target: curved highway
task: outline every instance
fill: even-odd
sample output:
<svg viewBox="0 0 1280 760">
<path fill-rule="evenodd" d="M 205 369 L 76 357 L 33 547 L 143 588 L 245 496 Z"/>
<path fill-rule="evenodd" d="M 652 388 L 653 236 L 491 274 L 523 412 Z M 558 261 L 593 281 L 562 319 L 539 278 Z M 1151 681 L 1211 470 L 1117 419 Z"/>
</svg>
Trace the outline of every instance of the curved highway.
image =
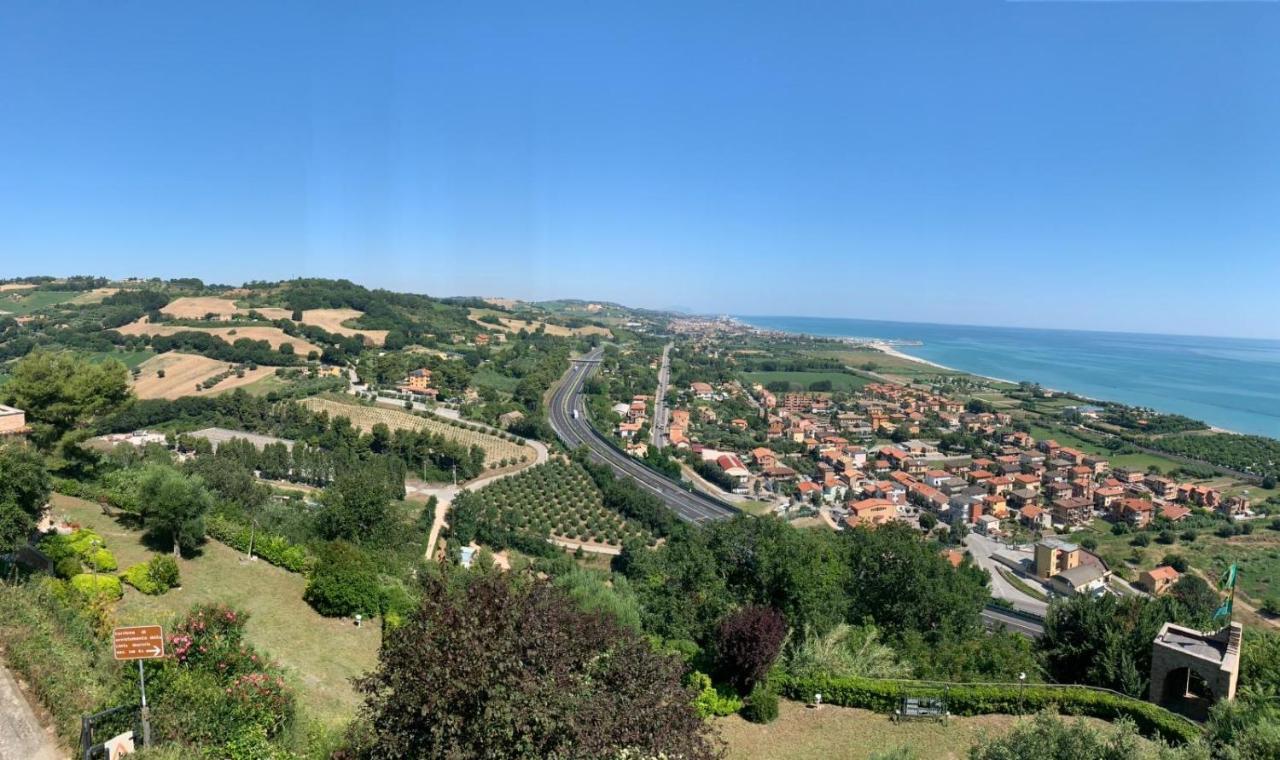
<svg viewBox="0 0 1280 760">
<path fill-rule="evenodd" d="M 695 524 L 732 517 L 736 512 L 732 508 L 705 495 L 687 490 L 672 480 L 651 469 L 614 447 L 589 425 L 581 395 L 582 387 L 586 379 L 597 368 L 604 348 L 596 348 L 574 362 L 553 392 L 550 400 L 549 419 L 552 428 L 559 438 L 571 449 L 586 445 L 593 460 L 609 464 L 616 473 L 633 479 L 643 488 L 657 496 L 682 519 Z"/>
</svg>

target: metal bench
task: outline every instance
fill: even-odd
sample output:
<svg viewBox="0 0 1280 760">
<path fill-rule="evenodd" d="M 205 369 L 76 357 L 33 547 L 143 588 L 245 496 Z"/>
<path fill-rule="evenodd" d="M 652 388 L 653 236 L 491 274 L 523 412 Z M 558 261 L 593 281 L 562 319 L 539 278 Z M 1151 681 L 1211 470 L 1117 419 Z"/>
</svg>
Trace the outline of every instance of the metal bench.
<svg viewBox="0 0 1280 760">
<path fill-rule="evenodd" d="M 945 697 L 903 697 L 898 708 L 893 712 L 893 721 L 924 719 L 935 719 L 946 723 L 949 715 L 947 710 Z"/>
</svg>

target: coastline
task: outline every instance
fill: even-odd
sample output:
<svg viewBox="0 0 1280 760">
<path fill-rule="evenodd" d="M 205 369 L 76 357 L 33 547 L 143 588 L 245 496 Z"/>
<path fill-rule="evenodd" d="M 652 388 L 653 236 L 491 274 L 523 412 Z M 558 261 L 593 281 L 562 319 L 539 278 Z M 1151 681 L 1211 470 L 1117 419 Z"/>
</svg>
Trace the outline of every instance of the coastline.
<svg viewBox="0 0 1280 760">
<path fill-rule="evenodd" d="M 870 348 L 900 359 L 937 369 L 1006 384 L 1018 385 L 1017 381 L 988 375 L 984 375 L 948 366 L 906 353 L 897 348 L 893 342 L 888 340 L 847 337 L 833 338 L 846 344 Z M 728 317 L 731 321 L 762 334 L 771 333 L 793 335 L 816 339 L 832 340 L 833 336 L 820 336 L 807 333 L 765 328 L 752 324 L 738 317 Z M 1047 392 L 1068 394 L 1094 403 L 1120 403 L 1092 397 L 1073 391 L 1042 386 Z M 1207 423 L 1209 426 L 1207 432 L 1237 435 L 1250 435 L 1238 431 Z"/>
</svg>

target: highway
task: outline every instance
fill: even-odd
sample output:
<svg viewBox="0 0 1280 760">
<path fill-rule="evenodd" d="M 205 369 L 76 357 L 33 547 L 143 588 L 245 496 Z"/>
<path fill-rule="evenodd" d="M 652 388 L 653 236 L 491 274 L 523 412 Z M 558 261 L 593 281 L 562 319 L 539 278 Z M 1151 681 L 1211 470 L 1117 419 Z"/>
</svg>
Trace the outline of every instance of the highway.
<svg viewBox="0 0 1280 760">
<path fill-rule="evenodd" d="M 1011 609 L 1007 610 L 992 605 L 984 607 L 981 616 L 988 628 L 1002 628 L 1034 639 L 1042 637 L 1044 631 L 1042 619 L 1030 614 Z"/>
<path fill-rule="evenodd" d="M 688 491 L 683 486 L 651 469 L 614 447 L 590 426 L 581 394 L 584 381 L 597 367 L 603 352 L 603 348 L 596 348 L 574 362 L 551 395 L 548 421 L 556 434 L 571 450 L 586 445 L 593 460 L 609 464 L 616 473 L 636 481 L 641 487 L 659 497 L 677 516 L 686 521 L 699 524 L 714 520 L 730 518 L 737 513 L 732 508 L 703 494 Z"/>
<path fill-rule="evenodd" d="M 664 346 L 662 354 L 655 399 L 653 423 L 651 427 L 651 445 L 660 451 L 664 445 L 669 425 L 668 419 L 669 411 L 666 407 L 665 400 L 669 382 L 670 368 L 669 353 L 673 345 L 669 343 Z"/>
</svg>

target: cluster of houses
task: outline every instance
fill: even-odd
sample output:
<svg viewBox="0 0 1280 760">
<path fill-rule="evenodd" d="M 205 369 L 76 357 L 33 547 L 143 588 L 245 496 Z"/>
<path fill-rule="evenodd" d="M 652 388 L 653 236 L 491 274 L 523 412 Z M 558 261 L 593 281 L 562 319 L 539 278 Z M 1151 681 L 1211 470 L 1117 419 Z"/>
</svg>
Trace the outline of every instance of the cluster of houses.
<svg viewBox="0 0 1280 760">
<path fill-rule="evenodd" d="M 878 524 L 894 519 L 916 522 L 923 511 L 948 524 L 959 522 L 990 536 L 1005 534 L 1014 521 L 1034 530 L 1082 526 L 1098 516 L 1142 528 L 1158 517 L 1173 522 L 1184 520 L 1195 506 L 1237 518 L 1250 515 L 1246 497 L 1226 497 L 1211 487 L 1183 483 L 1135 469 L 1111 468 L 1108 459 L 1013 429 L 1011 415 L 993 411 L 968 412 L 962 402 L 921 388 L 888 384 L 869 384 L 854 400 L 838 409 L 829 397 L 810 393 L 776 394 L 757 384 L 750 392 L 768 423 L 768 439 L 803 445 L 806 459 L 817 460 L 812 476 L 802 476 L 768 445 L 741 454 L 704 448 L 687 438 L 689 410 L 673 410 L 671 444 L 691 448 L 707 461 L 715 461 L 745 491 L 785 492 L 814 505 L 833 528 Z M 995 447 L 993 453 L 957 454 L 940 451 L 936 442 L 914 439 L 877 447 L 868 442 L 877 435 L 918 433 L 927 426 L 978 436 Z M 717 390 L 705 383 L 693 383 L 689 390 L 694 399 L 714 398 Z M 715 414 L 710 408 L 697 407 L 702 414 Z"/>
<path fill-rule="evenodd" d="M 635 456 L 642 457 L 647 453 L 647 445 L 639 434 L 649 421 L 648 415 L 650 406 L 654 399 L 653 395 L 636 394 L 629 403 L 619 403 L 612 408 L 621 418 L 616 431 L 619 437 L 624 441 L 627 452 Z"/>
</svg>

